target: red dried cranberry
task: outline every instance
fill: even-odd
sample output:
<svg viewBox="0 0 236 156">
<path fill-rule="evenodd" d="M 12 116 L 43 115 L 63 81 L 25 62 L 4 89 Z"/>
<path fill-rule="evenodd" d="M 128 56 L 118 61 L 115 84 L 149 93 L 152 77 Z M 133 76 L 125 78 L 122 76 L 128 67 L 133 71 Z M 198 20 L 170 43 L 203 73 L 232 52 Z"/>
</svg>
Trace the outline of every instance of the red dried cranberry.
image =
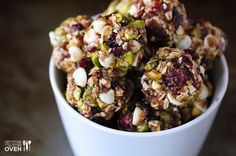
<svg viewBox="0 0 236 156">
<path fill-rule="evenodd" d="M 163 79 L 164 79 L 164 83 L 168 90 L 173 93 L 176 94 L 182 87 L 190 78 L 190 77 L 187 71 L 184 70 L 186 69 L 176 68 L 172 68 L 167 70 L 166 74 Z"/>
<path fill-rule="evenodd" d="M 78 62 L 78 66 L 86 69 L 91 69 L 93 66 L 93 64 L 90 58 L 85 57 L 83 58 Z"/>
<path fill-rule="evenodd" d="M 176 29 L 181 25 L 183 24 L 183 17 L 176 8 L 174 8 L 173 13 L 173 23 Z"/>
<path fill-rule="evenodd" d="M 61 57 L 60 61 L 62 61 L 67 58 L 70 58 L 70 54 L 68 53 L 67 53 Z"/>
<path fill-rule="evenodd" d="M 63 43 L 61 47 L 65 50 L 67 50 L 68 41 L 67 43 L 67 41 Z"/>
<path fill-rule="evenodd" d="M 85 46 L 86 51 L 90 52 L 91 53 L 95 52 L 97 49 L 97 47 L 95 46 L 91 46 L 87 45 L 89 46 Z"/>
<path fill-rule="evenodd" d="M 74 32 L 79 31 L 83 29 L 84 28 L 82 24 L 81 23 L 77 23 L 77 24 L 72 25 L 70 29 L 71 34 L 72 33 L 76 33 Z"/>
<path fill-rule="evenodd" d="M 199 55 L 193 50 L 189 49 L 185 49 L 184 52 L 190 55 L 191 55 L 192 59 L 194 60 L 198 60 L 199 59 Z"/>
<path fill-rule="evenodd" d="M 124 51 L 123 48 L 118 46 L 119 47 L 113 47 L 112 50 L 111 50 L 114 56 L 118 57 L 122 55 Z"/>
<path fill-rule="evenodd" d="M 209 34 L 209 30 L 207 28 L 203 28 L 201 31 L 201 38 L 203 39 Z"/>
<path fill-rule="evenodd" d="M 139 37 L 137 40 L 138 42 L 144 45 L 146 42 L 144 38 L 143 37 Z"/>
<path fill-rule="evenodd" d="M 121 116 L 119 122 L 119 126 L 124 129 L 131 128 L 132 122 L 131 124 L 132 120 L 132 114 L 128 113 L 129 114 L 125 114 Z"/>
<path fill-rule="evenodd" d="M 193 63 L 188 57 L 184 56 L 182 58 L 182 65 L 183 65 L 188 68 L 192 68 L 193 67 Z"/>
</svg>

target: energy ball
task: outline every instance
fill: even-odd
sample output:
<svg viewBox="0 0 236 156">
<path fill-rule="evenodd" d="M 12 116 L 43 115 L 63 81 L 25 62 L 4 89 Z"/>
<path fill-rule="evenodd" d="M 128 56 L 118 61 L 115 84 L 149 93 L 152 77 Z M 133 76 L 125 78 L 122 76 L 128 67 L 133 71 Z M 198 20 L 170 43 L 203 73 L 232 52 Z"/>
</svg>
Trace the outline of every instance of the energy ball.
<svg viewBox="0 0 236 156">
<path fill-rule="evenodd" d="M 125 74 L 129 68 L 138 66 L 139 63 L 143 56 L 144 51 L 143 46 L 147 43 L 146 36 L 145 23 L 141 20 L 136 20 L 130 16 L 124 16 L 118 12 L 113 14 L 99 17 L 98 19 L 94 21 L 86 32 L 84 37 L 84 41 L 86 44 L 85 48 L 88 52 L 93 61 L 96 66 L 106 68 L 116 68 L 114 69 L 120 71 Z"/>
<path fill-rule="evenodd" d="M 139 132 L 155 132 L 163 130 L 172 128 L 178 126 L 182 123 L 181 119 L 181 115 L 177 107 L 172 107 L 168 112 L 161 110 L 156 110 L 150 107 L 147 103 L 137 102 L 132 101 L 121 110 L 119 115 L 118 118 L 118 128 L 122 130 L 128 131 Z"/>
<path fill-rule="evenodd" d="M 195 62 L 190 55 L 181 50 L 167 47 L 159 49 L 156 54 L 145 66 L 145 70 L 144 74 L 141 79 L 142 90 L 145 95 L 147 101 L 154 109 L 159 110 L 164 110 L 168 109 L 171 105 L 178 106 L 185 106 L 194 101 L 198 96 L 203 83 L 202 75 L 204 75 L 204 71 L 200 71 L 199 67 Z"/>
<path fill-rule="evenodd" d="M 66 96 L 67 101 L 73 106 L 77 108 L 80 113 L 87 118 L 92 119 L 101 118 L 107 120 L 111 119 L 115 112 L 122 108 L 129 100 L 132 93 L 132 85 L 129 81 L 124 78 L 118 77 L 118 73 L 110 68 L 107 69 L 103 68 L 98 68 L 96 67 L 91 69 L 89 73 L 82 67 L 79 67 L 72 72 L 68 73 L 67 80 L 68 78 L 68 83 L 67 87 Z"/>
<path fill-rule="evenodd" d="M 49 33 L 50 41 L 53 48 L 53 56 L 55 64 L 56 65 L 58 69 L 62 69 L 63 71 L 68 72 L 76 68 L 76 64 L 85 56 L 85 53 L 83 47 L 84 44 L 83 39 L 85 32 L 85 30 L 89 27 L 93 20 L 89 17 L 84 15 L 80 15 L 78 16 L 69 18 L 63 21 L 59 27 Z"/>
<path fill-rule="evenodd" d="M 174 39 L 176 47 L 183 50 L 186 49 L 191 49 L 195 51 L 200 57 L 200 62 L 204 64 L 204 61 L 208 61 L 212 62 L 215 58 L 221 55 L 224 51 L 227 45 L 227 40 L 225 35 L 224 32 L 217 27 L 212 25 L 210 22 L 201 20 L 189 26 L 188 30 L 186 32 L 180 31 L 175 35 Z"/>
<path fill-rule="evenodd" d="M 184 30 L 187 28 L 188 24 L 187 14 L 185 8 L 183 4 L 177 0 L 137 0 L 135 4 L 130 7 L 129 12 L 131 15 L 138 19 L 142 19 L 145 21 L 147 32 L 147 36 L 149 45 L 155 49 L 156 49 L 163 46 L 172 46 L 173 44 L 173 36 L 178 29 L 180 29 Z"/>
</svg>

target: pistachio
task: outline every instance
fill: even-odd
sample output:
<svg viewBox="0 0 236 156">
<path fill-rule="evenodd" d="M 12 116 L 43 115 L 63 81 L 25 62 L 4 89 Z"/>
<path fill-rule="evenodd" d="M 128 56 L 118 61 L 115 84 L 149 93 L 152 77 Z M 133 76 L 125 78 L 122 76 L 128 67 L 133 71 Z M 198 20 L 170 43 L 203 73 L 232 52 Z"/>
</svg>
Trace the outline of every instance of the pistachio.
<svg viewBox="0 0 236 156">
<path fill-rule="evenodd" d="M 158 82 L 154 80 L 151 85 L 152 89 L 157 90 L 158 90 L 162 87 L 161 86 Z"/>
<path fill-rule="evenodd" d="M 83 96 L 83 100 L 91 104 L 95 104 L 96 102 L 93 96 L 92 97 L 92 93 L 93 87 L 89 87 L 84 91 Z"/>
<path fill-rule="evenodd" d="M 110 89 L 108 92 L 104 93 L 104 92 L 99 94 L 99 99 L 100 97 L 101 101 L 107 104 L 111 104 L 114 103 L 115 99 L 115 95 L 114 90 Z"/>
<path fill-rule="evenodd" d="M 79 68 L 76 69 L 73 74 L 73 77 L 76 84 L 77 85 L 81 87 L 85 87 L 87 82 L 87 74 L 84 68 L 79 67 Z"/>
<path fill-rule="evenodd" d="M 128 63 L 130 65 L 132 65 L 134 57 L 132 52 L 126 52 L 128 53 L 124 54 L 124 61 Z"/>
<path fill-rule="evenodd" d="M 99 63 L 98 56 L 98 52 L 94 52 L 93 54 L 92 52 L 92 61 L 95 66 L 100 67 L 101 67 L 101 64 Z"/>
<path fill-rule="evenodd" d="M 145 117 L 145 112 L 138 107 L 136 107 L 133 113 L 133 117 L 132 122 L 133 125 L 137 126 L 141 124 Z"/>
<path fill-rule="evenodd" d="M 130 28 L 128 27 L 125 31 L 125 39 L 128 40 L 134 39 L 138 37 L 138 31 L 136 29 Z"/>
<path fill-rule="evenodd" d="M 145 22 L 142 20 L 136 20 L 132 22 L 127 25 L 135 28 L 144 28 L 145 26 Z"/>
<path fill-rule="evenodd" d="M 153 60 L 151 61 L 150 61 L 146 64 L 148 65 L 144 65 L 146 66 L 144 67 L 146 71 L 149 71 L 153 69 L 157 64 L 157 62 L 156 61 L 158 60 Z"/>
<path fill-rule="evenodd" d="M 137 127 L 137 131 L 140 132 L 146 132 L 150 131 L 150 127 L 149 129 L 147 122 L 144 122 L 144 123 L 138 126 Z"/>
<path fill-rule="evenodd" d="M 123 19 L 123 17 L 121 13 L 116 13 L 115 15 L 118 23 L 120 23 Z"/>
<path fill-rule="evenodd" d="M 150 71 L 146 73 L 147 76 L 154 80 L 159 79 L 162 77 L 161 73 L 160 73 L 156 71 Z"/>
<path fill-rule="evenodd" d="M 80 100 L 82 90 L 78 87 L 76 87 L 73 93 L 73 96 L 77 101 Z"/>
</svg>

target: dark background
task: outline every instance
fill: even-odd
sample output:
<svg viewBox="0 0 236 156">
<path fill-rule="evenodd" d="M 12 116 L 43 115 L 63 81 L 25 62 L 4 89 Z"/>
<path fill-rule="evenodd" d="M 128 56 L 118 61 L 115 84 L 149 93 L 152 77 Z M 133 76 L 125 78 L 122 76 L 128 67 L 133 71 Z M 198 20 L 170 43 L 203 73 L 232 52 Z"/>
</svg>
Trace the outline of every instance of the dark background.
<svg viewBox="0 0 236 156">
<path fill-rule="evenodd" d="M 48 36 L 48 32 L 58 26 L 61 21 L 67 17 L 83 14 L 93 15 L 103 11 L 109 3 L 109 0 L 96 0 L 54 1 L 52 0 L 46 1 L 13 1 L 9 0 L 0 3 L 0 155 L 11 155 L 3 152 L 3 141 L 14 139 L 28 139 L 32 140 L 32 151 L 29 153 L 16 153 L 19 155 L 48 155 L 67 156 L 72 154 L 65 135 L 55 103 L 48 77 L 48 65 L 51 52 Z M 229 44 L 225 54 L 229 65 L 230 73 L 230 79 L 227 92 L 213 126 L 200 155 L 203 156 L 234 156 L 236 153 L 236 77 L 236 24 L 235 19 L 236 1 L 232 0 L 185 0 L 186 6 L 189 16 L 195 19 L 202 18 L 212 21 L 212 23 L 218 26 L 224 30 L 228 36 Z"/>
</svg>

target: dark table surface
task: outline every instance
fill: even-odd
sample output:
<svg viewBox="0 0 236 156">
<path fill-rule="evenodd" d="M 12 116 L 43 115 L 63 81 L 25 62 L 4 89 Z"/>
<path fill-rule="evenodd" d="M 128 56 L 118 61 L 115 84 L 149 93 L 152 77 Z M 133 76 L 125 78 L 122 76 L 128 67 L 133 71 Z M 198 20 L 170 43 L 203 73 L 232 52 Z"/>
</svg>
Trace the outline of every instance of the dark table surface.
<svg viewBox="0 0 236 156">
<path fill-rule="evenodd" d="M 49 44 L 48 32 L 56 27 L 61 21 L 67 17 L 82 14 L 94 15 L 102 11 L 106 7 L 109 2 L 108 0 L 98 0 L 54 1 L 15 1 L 10 0 L 0 4 L 0 155 L 9 155 L 11 154 L 3 152 L 3 141 L 14 139 L 28 139 L 32 140 L 32 150 L 27 155 L 44 156 L 48 155 L 67 156 L 72 154 L 66 138 L 50 86 L 48 72 L 48 65 L 51 52 L 51 48 Z M 236 114 L 236 78 L 236 32 L 235 11 L 236 2 L 232 0 L 187 0 L 186 5 L 189 16 L 194 19 L 203 18 L 211 21 L 216 25 L 222 28 L 228 36 L 229 44 L 225 54 L 228 62 L 230 74 L 230 79 L 227 92 L 209 135 L 201 152 L 200 156 L 235 156 L 236 152 L 236 126 L 235 122 Z M 26 155 L 25 153 L 17 153 L 17 155 Z M 15 152 L 10 155 L 16 155 Z"/>
</svg>

